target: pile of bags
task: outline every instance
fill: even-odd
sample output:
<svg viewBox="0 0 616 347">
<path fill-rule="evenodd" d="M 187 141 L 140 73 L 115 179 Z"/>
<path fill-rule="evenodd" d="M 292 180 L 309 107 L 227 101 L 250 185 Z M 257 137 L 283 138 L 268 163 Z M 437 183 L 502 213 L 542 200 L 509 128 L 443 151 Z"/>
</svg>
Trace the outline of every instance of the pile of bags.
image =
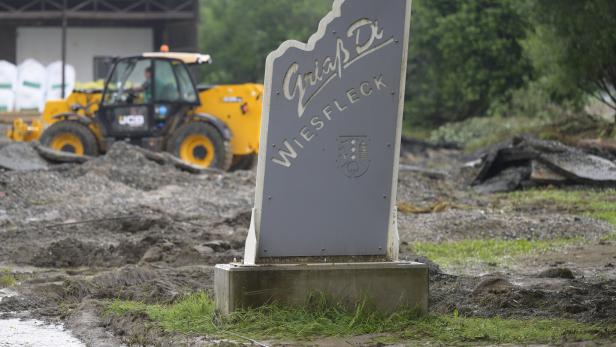
<svg viewBox="0 0 616 347">
<path fill-rule="evenodd" d="M 55 99 L 61 99 L 62 90 L 62 64 L 59 60 L 45 67 L 35 59 L 27 59 L 18 66 L 6 61 L 0 61 L 0 112 L 28 110 L 35 110 L 42 111 L 46 100 Z M 65 65 L 65 96 L 68 96 L 74 88 L 75 84 L 75 70 L 72 65 Z"/>
</svg>

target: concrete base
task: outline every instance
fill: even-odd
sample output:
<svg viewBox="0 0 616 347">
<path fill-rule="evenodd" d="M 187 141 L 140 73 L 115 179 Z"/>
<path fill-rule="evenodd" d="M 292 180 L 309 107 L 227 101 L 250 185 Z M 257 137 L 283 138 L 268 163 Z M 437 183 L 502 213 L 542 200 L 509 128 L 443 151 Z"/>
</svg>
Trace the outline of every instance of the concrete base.
<svg viewBox="0 0 616 347">
<path fill-rule="evenodd" d="M 265 265 L 221 264 L 215 266 L 215 297 L 217 309 L 225 315 L 237 309 L 255 307 L 274 302 L 286 305 L 304 305 L 310 294 L 319 293 L 350 306 L 366 298 L 383 312 L 390 312 L 403 307 L 412 307 L 423 313 L 427 312 L 428 304 L 428 267 L 424 264 L 412 262 L 373 262 L 371 263 L 341 263 Z"/>
</svg>

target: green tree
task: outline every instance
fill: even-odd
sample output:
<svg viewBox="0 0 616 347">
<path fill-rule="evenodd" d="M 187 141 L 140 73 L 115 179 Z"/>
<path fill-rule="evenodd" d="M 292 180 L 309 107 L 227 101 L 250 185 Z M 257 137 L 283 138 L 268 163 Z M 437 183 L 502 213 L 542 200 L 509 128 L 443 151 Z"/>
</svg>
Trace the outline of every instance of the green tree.
<svg viewBox="0 0 616 347">
<path fill-rule="evenodd" d="M 612 0 L 529 0 L 528 12 L 534 23 L 531 34 L 525 42 L 525 46 L 541 79 L 545 88 L 549 91 L 551 98 L 558 101 L 571 100 L 584 101 L 586 95 L 592 95 L 616 111 L 616 1 Z"/>
<path fill-rule="evenodd" d="M 414 0 L 406 96 L 407 100 L 405 107 L 407 121 L 417 124 L 432 125 L 484 115 L 493 102 L 507 98 L 509 92 L 523 86 L 531 68 L 519 43 L 525 36 L 526 22 L 516 9 L 518 3 L 514 0 Z M 203 80 L 208 83 L 226 83 L 259 82 L 263 80 L 265 57 L 282 42 L 288 39 L 296 39 L 304 42 L 316 31 L 319 20 L 331 9 L 332 0 L 201 0 L 201 50 L 213 54 L 214 65 L 204 67 Z"/>
<path fill-rule="evenodd" d="M 507 97 L 508 93 L 523 86 L 530 71 L 530 63 L 524 56 L 522 47 L 519 42 L 525 35 L 526 21 L 516 9 L 514 0 L 467 0 L 463 1 L 451 0 L 415 0 L 413 4 L 407 85 L 406 119 L 410 124 L 432 125 L 461 120 L 475 116 L 484 116 L 493 102 Z"/>
<path fill-rule="evenodd" d="M 202 51 L 210 53 L 213 58 L 213 64 L 203 69 L 203 80 L 209 83 L 227 83 L 262 82 L 266 55 L 274 50 L 285 40 L 294 39 L 305 42 L 316 30 L 320 19 L 331 9 L 332 0 L 200 0 L 201 9 L 200 46 Z"/>
</svg>

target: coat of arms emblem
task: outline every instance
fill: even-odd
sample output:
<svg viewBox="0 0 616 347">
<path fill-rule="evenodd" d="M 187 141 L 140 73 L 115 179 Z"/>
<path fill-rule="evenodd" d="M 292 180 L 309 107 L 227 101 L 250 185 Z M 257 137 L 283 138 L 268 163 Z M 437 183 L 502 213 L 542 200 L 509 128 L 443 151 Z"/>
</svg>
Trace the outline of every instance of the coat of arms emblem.
<svg viewBox="0 0 616 347">
<path fill-rule="evenodd" d="M 370 164 L 368 148 L 369 140 L 367 136 L 338 136 L 337 141 L 338 152 L 337 159 L 337 166 L 348 178 L 356 178 L 361 176 L 367 172 Z"/>
</svg>

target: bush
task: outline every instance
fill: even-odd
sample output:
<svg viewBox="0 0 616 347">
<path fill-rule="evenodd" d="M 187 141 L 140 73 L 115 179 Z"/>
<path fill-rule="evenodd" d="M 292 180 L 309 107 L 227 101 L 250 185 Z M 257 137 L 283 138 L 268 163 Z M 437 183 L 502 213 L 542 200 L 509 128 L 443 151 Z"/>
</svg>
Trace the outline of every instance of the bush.
<svg viewBox="0 0 616 347">
<path fill-rule="evenodd" d="M 431 133 L 430 140 L 434 142 L 454 142 L 463 146 L 468 150 L 473 150 L 502 141 L 512 136 L 535 131 L 550 123 L 550 119 L 535 118 L 527 117 L 518 117 L 506 118 L 498 116 L 492 117 L 481 117 L 471 118 L 465 121 L 459 122 L 449 123 L 440 127 Z"/>
</svg>

